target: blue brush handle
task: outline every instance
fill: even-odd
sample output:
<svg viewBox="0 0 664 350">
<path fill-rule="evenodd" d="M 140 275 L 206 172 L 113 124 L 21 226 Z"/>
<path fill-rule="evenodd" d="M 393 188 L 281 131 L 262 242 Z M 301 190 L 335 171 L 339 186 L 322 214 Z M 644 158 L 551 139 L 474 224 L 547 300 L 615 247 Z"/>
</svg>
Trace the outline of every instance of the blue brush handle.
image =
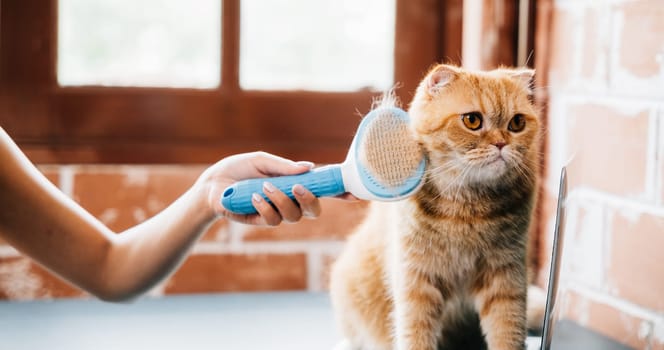
<svg viewBox="0 0 664 350">
<path fill-rule="evenodd" d="M 263 182 L 270 182 L 289 197 L 293 199 L 292 187 L 296 184 L 301 184 L 310 191 L 317 197 L 328 196 L 335 196 L 346 192 L 343 182 L 341 172 L 341 168 L 338 164 L 329 166 L 318 168 L 303 174 L 268 178 L 259 178 L 240 181 L 228 187 L 224 192 L 221 199 L 222 205 L 228 210 L 234 213 L 241 214 L 252 214 L 257 212 L 252 203 L 252 194 L 255 193 L 262 195 L 265 200 L 270 201 L 263 192 Z"/>
</svg>

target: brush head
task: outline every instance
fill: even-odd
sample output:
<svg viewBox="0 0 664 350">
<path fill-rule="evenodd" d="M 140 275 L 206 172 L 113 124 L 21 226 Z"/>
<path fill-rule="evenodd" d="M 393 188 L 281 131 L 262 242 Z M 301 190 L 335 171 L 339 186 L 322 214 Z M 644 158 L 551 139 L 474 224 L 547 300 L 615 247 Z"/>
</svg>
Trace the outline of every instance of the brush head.
<svg viewBox="0 0 664 350">
<path fill-rule="evenodd" d="M 355 149 L 356 162 L 363 185 L 374 195 L 383 199 L 399 199 L 415 191 L 420 185 L 426 164 L 423 150 L 420 144 L 414 138 L 410 128 L 408 114 L 400 108 L 392 107 L 380 107 L 371 111 L 363 120 L 356 136 L 357 142 Z"/>
</svg>

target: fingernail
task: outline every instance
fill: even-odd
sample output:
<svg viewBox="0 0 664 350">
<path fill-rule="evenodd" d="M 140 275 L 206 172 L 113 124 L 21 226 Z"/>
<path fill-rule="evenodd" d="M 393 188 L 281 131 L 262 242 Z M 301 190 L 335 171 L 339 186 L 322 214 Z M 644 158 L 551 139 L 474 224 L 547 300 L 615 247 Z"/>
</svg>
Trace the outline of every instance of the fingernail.
<svg viewBox="0 0 664 350">
<path fill-rule="evenodd" d="M 273 193 L 276 189 L 276 187 L 272 184 L 269 182 L 264 182 L 263 185 L 263 189 L 268 192 L 271 193 Z"/>
<path fill-rule="evenodd" d="M 257 193 L 253 193 L 252 196 L 253 201 L 257 202 L 261 202 L 263 200 L 262 196 Z"/>
<path fill-rule="evenodd" d="M 299 161 L 295 163 L 297 164 L 297 165 L 306 167 L 311 169 L 312 168 L 314 167 L 314 163 L 307 161 Z"/>
<path fill-rule="evenodd" d="M 293 188 L 293 192 L 300 196 L 303 196 L 305 193 L 305 189 L 302 185 L 298 184 L 295 184 Z"/>
</svg>

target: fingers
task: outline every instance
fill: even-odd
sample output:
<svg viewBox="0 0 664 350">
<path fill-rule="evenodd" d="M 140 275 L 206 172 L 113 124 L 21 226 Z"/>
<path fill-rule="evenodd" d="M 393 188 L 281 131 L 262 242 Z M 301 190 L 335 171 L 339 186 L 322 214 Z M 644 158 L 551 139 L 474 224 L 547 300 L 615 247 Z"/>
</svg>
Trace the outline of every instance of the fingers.
<svg viewBox="0 0 664 350">
<path fill-rule="evenodd" d="M 241 215 L 226 211 L 223 215 L 228 219 L 246 224 L 275 226 L 280 224 L 282 221 L 292 223 L 299 221 L 302 217 L 317 218 L 321 213 L 320 200 L 303 186 L 298 184 L 292 187 L 292 192 L 297 202 L 293 201 L 290 197 L 270 183 L 266 181 L 263 185 L 263 192 L 269 201 L 261 194 L 255 193 L 252 196 L 252 203 L 258 214 L 248 215 Z"/>
<path fill-rule="evenodd" d="M 224 217 L 232 221 L 233 221 L 245 224 L 254 225 L 268 225 L 265 221 L 259 214 L 247 215 L 236 214 L 231 212 L 225 212 Z"/>
<path fill-rule="evenodd" d="M 311 170 L 315 164 L 306 161 L 296 162 L 274 155 L 264 152 L 256 152 L 252 160 L 253 165 L 258 171 L 267 176 L 292 175 L 299 174 Z"/>
<path fill-rule="evenodd" d="M 269 202 L 266 201 L 262 196 L 255 192 L 252 196 L 252 204 L 256 209 L 258 213 L 260 219 L 262 219 L 263 223 L 270 226 L 275 226 L 281 223 L 282 217 Z"/>
<path fill-rule="evenodd" d="M 275 206 L 284 221 L 289 222 L 295 222 L 299 220 L 302 216 L 302 210 L 298 207 L 296 203 L 291 200 L 286 194 L 279 190 L 273 185 L 269 182 L 264 182 L 263 186 L 263 190 L 265 194 Z"/>
<path fill-rule="evenodd" d="M 321 208 L 319 199 L 315 196 L 303 186 L 299 184 L 295 184 L 292 189 L 294 195 L 300 206 L 301 211 L 303 216 L 307 217 L 314 218 L 319 216 L 321 212 Z"/>
<path fill-rule="evenodd" d="M 275 226 L 280 224 L 282 220 L 281 216 L 272 205 L 268 202 L 258 193 L 254 193 L 252 196 L 252 203 L 257 212 L 256 214 L 245 215 L 241 214 L 237 214 L 229 211 L 225 211 L 224 215 L 227 219 L 245 224 L 256 225 L 262 225 Z"/>
</svg>

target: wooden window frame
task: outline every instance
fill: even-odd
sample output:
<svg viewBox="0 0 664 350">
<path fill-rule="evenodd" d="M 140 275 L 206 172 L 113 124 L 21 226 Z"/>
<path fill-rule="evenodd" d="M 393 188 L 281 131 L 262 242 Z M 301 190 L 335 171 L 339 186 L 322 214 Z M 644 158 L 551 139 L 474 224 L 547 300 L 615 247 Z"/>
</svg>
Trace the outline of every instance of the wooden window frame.
<svg viewBox="0 0 664 350">
<path fill-rule="evenodd" d="M 230 154 L 255 150 L 264 150 L 294 159 L 306 159 L 321 163 L 342 161 L 359 120 L 359 114 L 369 111 L 371 100 L 381 92 L 365 90 L 354 92 L 276 91 L 254 91 L 240 89 L 239 81 L 240 0 L 222 0 L 222 84 L 216 89 L 207 90 L 172 88 L 82 87 L 62 87 L 57 84 L 57 0 L 0 1 L 0 123 L 35 163 L 210 163 Z M 399 85 L 397 92 L 405 103 L 409 102 L 412 92 L 428 67 L 436 61 L 460 59 L 461 49 L 460 30 L 447 30 L 461 27 L 461 0 L 396 0 L 396 24 L 394 81 Z"/>
</svg>

